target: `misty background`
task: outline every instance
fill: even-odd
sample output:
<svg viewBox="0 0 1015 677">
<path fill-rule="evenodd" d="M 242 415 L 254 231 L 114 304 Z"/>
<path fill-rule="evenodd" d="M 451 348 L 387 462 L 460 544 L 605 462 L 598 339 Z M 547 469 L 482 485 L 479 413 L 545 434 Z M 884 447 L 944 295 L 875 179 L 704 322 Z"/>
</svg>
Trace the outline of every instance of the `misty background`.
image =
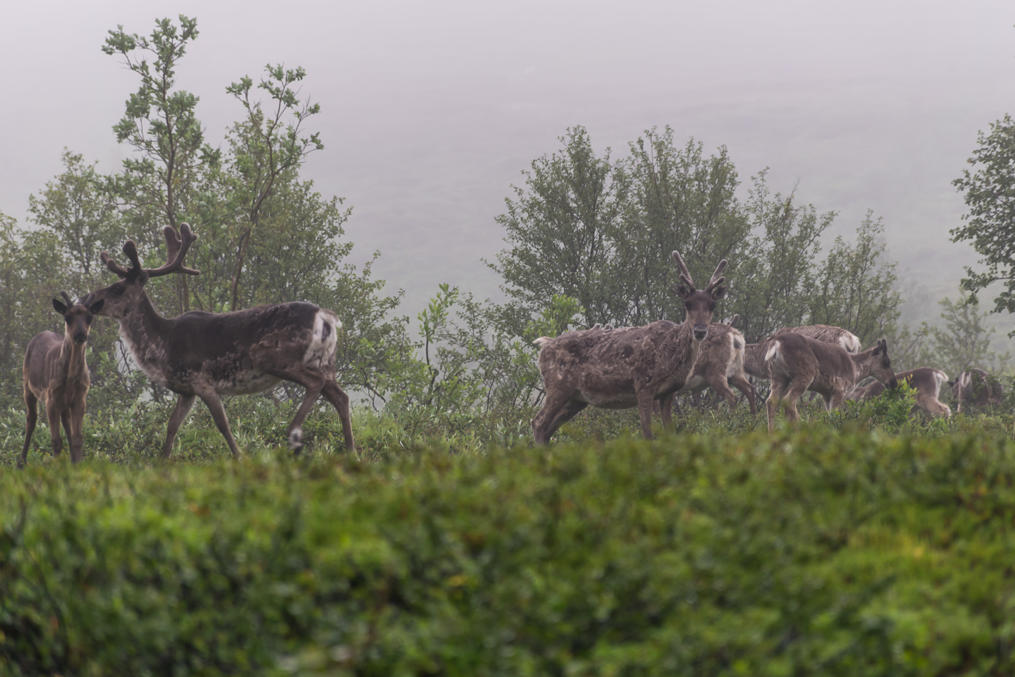
<svg viewBox="0 0 1015 677">
<path fill-rule="evenodd" d="M 28 197 L 62 171 L 61 154 L 65 147 L 114 172 L 128 152 L 111 132 L 137 79 L 117 60 L 99 50 L 110 28 L 148 34 L 159 17 L 196 16 L 200 33 L 177 72 L 177 86 L 201 97 L 196 110 L 209 142 L 216 146 L 240 110 L 224 88 L 244 75 L 259 76 L 267 62 L 308 69 L 301 94 L 322 104 L 309 129 L 320 131 L 325 150 L 311 155 L 302 172 L 326 196 L 341 195 L 354 210 L 345 227 L 358 262 L 382 252 L 374 272 L 393 289 L 406 289 L 404 311 L 414 313 L 442 282 L 452 282 L 482 296 L 498 296 L 498 277 L 484 265 L 504 244 L 496 218 L 533 159 L 557 151 L 567 126 L 584 125 L 597 149 L 612 148 L 618 157 L 646 128 L 672 126 L 678 146 L 692 136 L 709 152 L 726 145 L 743 183 L 767 166 L 770 188 L 839 215 L 825 238 L 852 234 L 868 209 L 884 220 L 890 258 L 898 261 L 905 322 L 936 318 L 941 297 L 955 297 L 964 266 L 977 260 L 970 246 L 950 243 L 948 230 L 958 225 L 965 206 L 951 182 L 960 174 L 981 130 L 1015 107 L 1015 6 L 1010 1 L 813 3 L 808 1 L 632 2 L 392 2 L 157 2 L 117 0 L 100 4 L 45 0 L 6 7 L 0 42 L 6 89 L 0 173 L 0 210 L 26 225 Z"/>
</svg>

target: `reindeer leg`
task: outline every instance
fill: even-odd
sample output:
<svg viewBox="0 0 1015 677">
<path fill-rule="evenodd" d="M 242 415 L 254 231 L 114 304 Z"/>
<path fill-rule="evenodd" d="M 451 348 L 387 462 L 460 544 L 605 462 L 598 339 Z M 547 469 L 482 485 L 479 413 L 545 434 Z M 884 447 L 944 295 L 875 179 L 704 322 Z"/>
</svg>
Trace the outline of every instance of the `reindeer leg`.
<svg viewBox="0 0 1015 677">
<path fill-rule="evenodd" d="M 325 383 L 323 392 L 325 397 L 335 408 L 339 415 L 343 430 L 346 450 L 352 452 L 356 450 L 351 421 L 349 397 L 334 380 L 329 380 Z"/>
<path fill-rule="evenodd" d="M 25 466 L 30 443 L 37 420 L 37 407 L 38 399 L 34 396 L 26 386 L 24 394 L 24 398 L 27 411 L 25 440 L 22 452 L 17 464 L 19 468 Z"/>
<path fill-rule="evenodd" d="M 710 387 L 720 396 L 726 400 L 731 411 L 736 407 L 736 397 L 730 388 L 726 377 L 722 374 L 717 374 L 708 381 Z"/>
<path fill-rule="evenodd" d="M 797 407 L 798 400 L 807 390 L 813 379 L 798 378 L 790 381 L 786 389 L 786 405 L 787 419 L 794 422 L 800 419 Z"/>
<path fill-rule="evenodd" d="M 61 416 L 56 404 L 55 398 L 51 397 L 47 402 L 47 414 L 51 436 L 52 452 L 54 457 L 59 456 L 62 450 L 62 441 L 60 428 L 61 424 Z"/>
<path fill-rule="evenodd" d="M 181 394 L 167 424 L 167 434 L 161 454 L 162 458 L 169 458 L 171 453 L 177 432 L 180 426 L 190 410 L 195 398 L 194 394 Z"/>
<path fill-rule="evenodd" d="M 778 409 L 779 404 L 783 396 L 785 388 L 785 384 L 780 380 L 773 378 L 770 382 L 771 384 L 769 396 L 766 401 L 768 429 L 770 433 L 774 431 L 774 422 Z"/>
<path fill-rule="evenodd" d="M 672 408 L 676 393 L 674 392 L 663 396 L 659 401 L 660 407 L 660 416 L 664 430 L 670 431 L 672 427 Z"/>
<path fill-rule="evenodd" d="M 315 387 L 307 386 L 307 392 L 296 414 L 287 429 L 287 437 L 291 451 L 297 456 L 303 448 L 302 427 L 303 423 L 322 393 L 324 386 L 325 385 L 321 384 Z"/>
<path fill-rule="evenodd" d="M 234 458 L 239 457 L 239 450 L 233 437 L 223 404 L 217 392 L 213 390 L 207 390 L 198 394 L 209 409 L 218 429 L 225 439 Z"/>
<path fill-rule="evenodd" d="M 66 409 L 61 412 L 61 420 L 68 442 L 70 453 L 72 463 L 77 463 L 80 459 L 80 448 L 76 446 L 76 440 L 73 420 L 74 416 L 71 409 Z M 78 444 L 81 440 L 77 440 Z"/>
<path fill-rule="evenodd" d="M 752 384 L 746 379 L 738 375 L 728 377 L 728 382 L 738 389 L 748 400 L 752 417 L 756 415 L 757 411 L 756 394 Z"/>
<path fill-rule="evenodd" d="M 654 398 L 652 392 L 647 389 L 643 389 L 636 392 L 637 403 L 642 433 L 645 439 L 653 439 L 651 424 Z"/>
</svg>

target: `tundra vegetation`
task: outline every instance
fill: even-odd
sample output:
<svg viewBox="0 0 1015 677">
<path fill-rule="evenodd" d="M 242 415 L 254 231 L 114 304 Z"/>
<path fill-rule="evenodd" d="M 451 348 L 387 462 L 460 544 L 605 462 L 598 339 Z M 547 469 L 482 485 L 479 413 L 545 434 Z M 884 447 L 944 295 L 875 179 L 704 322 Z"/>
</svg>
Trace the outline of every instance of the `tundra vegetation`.
<svg viewBox="0 0 1015 677">
<path fill-rule="evenodd" d="M 126 159 L 112 172 L 67 148 L 61 173 L 29 197 L 29 224 L 0 214 L 0 612 L 0 674 L 804 674 L 1013 674 L 1015 667 L 1009 524 L 1015 499 L 1015 426 L 1010 361 L 971 295 L 1009 277 L 997 252 L 1012 245 L 1004 193 L 983 176 L 1011 170 L 1011 120 L 995 122 L 957 184 L 971 210 L 954 237 L 981 246 L 987 272 L 970 270 L 957 299 L 941 299 L 938 318 L 907 326 L 902 317 L 903 285 L 884 245 L 885 222 L 871 211 L 848 237 L 835 214 L 770 188 L 764 171 L 742 182 L 725 147 L 710 154 L 694 138 L 680 144 L 670 127 L 649 129 L 618 152 L 596 148 L 587 129 L 573 126 L 510 187 L 499 222 L 505 240 L 488 265 L 502 277 L 502 299 L 478 299 L 462 285 L 440 280 L 423 309 L 410 309 L 371 272 L 379 253 L 355 256 L 344 229 L 352 210 L 301 175 L 308 155 L 325 152 L 302 68 L 269 65 L 259 77 L 241 75 L 224 89 L 237 114 L 219 146 L 207 141 L 193 95 L 177 82 L 178 66 L 199 34 L 195 18 L 160 19 L 147 36 L 112 29 L 102 49 L 138 79 L 113 130 Z M 911 414 L 931 401 L 920 381 L 901 376 L 897 388 L 832 409 L 800 399 L 802 424 L 766 430 L 766 420 L 727 387 L 721 407 L 700 396 L 646 441 L 638 411 L 591 408 L 557 429 L 551 445 L 534 447 L 531 421 L 546 401 L 534 341 L 582 330 L 616 331 L 685 317 L 672 251 L 682 251 L 688 279 L 706 281 L 722 259 L 728 287 L 710 311 L 713 327 L 737 317 L 716 344 L 740 360 L 726 375 L 763 374 L 755 363 L 773 332 L 789 327 L 845 327 L 865 347 L 886 338 L 896 374 L 929 367 L 953 379 L 980 368 L 1000 384 L 987 410 L 954 406 L 952 388 L 935 375 L 932 410 L 951 417 Z M 51 299 L 63 289 L 80 298 L 111 286 L 101 254 L 134 240 L 130 271 L 166 262 L 166 230 L 180 234 L 186 222 L 201 237 L 186 259 L 201 275 L 174 275 L 144 289 L 160 316 L 227 313 L 298 301 L 332 311 L 340 324 L 332 372 L 351 399 L 351 430 L 327 402 L 290 383 L 223 401 L 238 459 L 228 454 L 213 410 L 197 407 L 183 427 L 176 395 L 140 370 L 113 319 L 96 317 L 87 338 L 90 382 L 78 465 L 51 456 L 49 430 L 35 429 L 25 470 L 14 470 L 26 438 L 21 361 L 34 334 L 61 329 Z M 171 459 L 163 459 L 168 419 L 179 427 Z M 996 311 L 1012 311 L 1007 287 L 995 300 Z"/>
</svg>

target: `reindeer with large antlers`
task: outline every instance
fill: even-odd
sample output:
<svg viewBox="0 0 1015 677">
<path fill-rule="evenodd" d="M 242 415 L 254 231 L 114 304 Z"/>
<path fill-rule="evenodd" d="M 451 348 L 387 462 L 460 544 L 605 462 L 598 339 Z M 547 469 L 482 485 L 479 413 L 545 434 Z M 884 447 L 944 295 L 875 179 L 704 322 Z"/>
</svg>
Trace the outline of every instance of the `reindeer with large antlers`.
<svg viewBox="0 0 1015 677">
<path fill-rule="evenodd" d="M 589 405 L 606 408 L 638 408 L 642 433 L 647 438 L 652 438 L 651 419 L 654 402 L 669 397 L 683 386 L 691 372 L 702 341 L 706 338 L 716 303 L 725 293 L 723 270 L 728 262 L 721 260 L 705 289 L 696 290 L 690 274 L 680 254 L 674 250 L 672 256 L 680 271 L 680 282 L 676 293 L 684 300 L 685 320 L 679 324 L 664 319 L 644 326 L 616 328 L 597 328 L 568 332 L 556 338 L 542 337 L 534 341 L 540 348 L 538 360 L 546 392 L 544 405 L 532 421 L 535 442 L 545 444 L 559 427 Z"/>
<path fill-rule="evenodd" d="M 33 337 L 28 344 L 23 364 L 23 396 L 27 411 L 25 442 L 18 463 L 19 468 L 24 466 L 37 419 L 37 405 L 40 399 L 44 401 L 50 432 L 53 456 L 58 456 L 62 448 L 60 427 L 61 423 L 67 436 L 72 462 L 80 461 L 83 454 L 82 426 L 90 380 L 86 359 L 85 350 L 93 315 L 99 311 L 103 304 L 102 300 L 92 300 L 86 305 L 72 302 L 67 292 L 61 292 L 64 301 L 53 298 L 52 306 L 64 319 L 65 328 L 63 336 L 51 331 L 42 332 Z"/>
<path fill-rule="evenodd" d="M 88 295 L 86 303 L 104 302 L 100 314 L 119 320 L 120 333 L 141 369 L 152 380 L 180 395 L 169 420 L 162 455 L 169 457 L 178 429 L 197 396 L 203 400 L 234 456 L 239 454 L 220 396 L 263 391 L 284 380 L 302 384 L 308 391 L 287 431 L 290 446 L 296 453 L 303 447 L 302 424 L 321 394 L 335 407 L 341 420 L 346 448 L 354 449 L 348 395 L 336 384 L 334 367 L 337 333 L 341 325 L 334 313 L 310 303 L 296 302 L 269 305 L 228 313 L 188 312 L 174 318 L 164 318 L 154 308 L 143 288 L 148 279 L 172 273 L 195 275 L 200 273 L 183 265 L 185 254 L 196 238 L 186 223 L 178 231 L 167 226 L 164 230 L 168 253 L 167 263 L 155 269 L 142 268 L 134 241 L 128 240 L 122 248 L 131 265 L 125 268 L 103 251 L 101 259 L 121 280 Z"/>
</svg>

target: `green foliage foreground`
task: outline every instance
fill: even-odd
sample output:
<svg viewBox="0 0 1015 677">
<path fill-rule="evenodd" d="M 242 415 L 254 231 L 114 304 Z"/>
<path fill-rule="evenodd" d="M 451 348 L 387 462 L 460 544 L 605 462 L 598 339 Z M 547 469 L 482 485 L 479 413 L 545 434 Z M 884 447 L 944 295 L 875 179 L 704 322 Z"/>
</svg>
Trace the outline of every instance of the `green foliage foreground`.
<svg viewBox="0 0 1015 677">
<path fill-rule="evenodd" d="M 168 463 L 140 467 L 87 459 L 82 465 L 39 463 L 0 475 L 0 663 L 7 674 L 200 674 L 231 672 L 409 675 L 750 674 L 1015 674 L 1015 538 L 1015 445 L 1004 434 L 958 433 L 936 438 L 815 427 L 775 435 L 673 436 L 652 442 L 631 439 L 463 454 L 423 449 L 368 461 L 345 455 L 294 460 L 281 452 L 258 451 L 236 462 Z"/>
</svg>

